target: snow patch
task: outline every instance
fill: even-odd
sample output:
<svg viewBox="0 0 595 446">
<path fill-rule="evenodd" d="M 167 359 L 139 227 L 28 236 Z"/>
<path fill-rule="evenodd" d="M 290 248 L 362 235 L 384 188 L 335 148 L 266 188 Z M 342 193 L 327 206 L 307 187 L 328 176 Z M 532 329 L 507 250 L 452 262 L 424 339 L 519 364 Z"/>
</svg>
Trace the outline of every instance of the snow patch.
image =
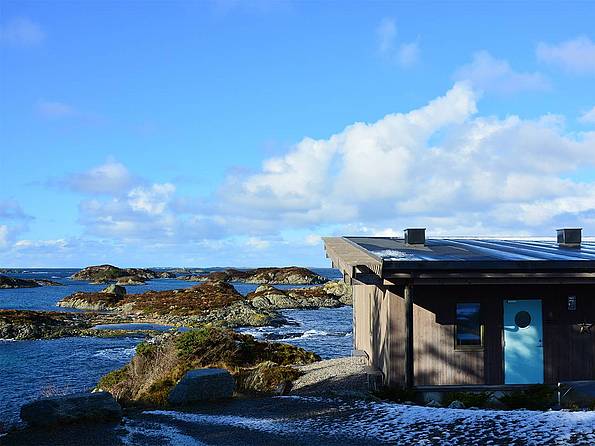
<svg viewBox="0 0 595 446">
<path fill-rule="evenodd" d="M 545 412 L 522 410 L 506 411 L 435 408 L 402 405 L 393 403 L 356 401 L 307 397 L 286 396 L 281 398 L 301 399 L 305 402 L 327 403 L 342 412 L 338 419 L 324 414 L 301 419 L 265 418 L 223 415 L 211 415 L 158 410 L 144 413 L 157 415 L 179 421 L 194 423 L 231 426 L 275 434 L 308 433 L 316 432 L 324 436 L 341 436 L 402 444 L 432 445 L 482 444 L 564 445 L 568 444 L 589 445 L 595 444 L 595 412 L 575 412 L 553 411 Z"/>
</svg>

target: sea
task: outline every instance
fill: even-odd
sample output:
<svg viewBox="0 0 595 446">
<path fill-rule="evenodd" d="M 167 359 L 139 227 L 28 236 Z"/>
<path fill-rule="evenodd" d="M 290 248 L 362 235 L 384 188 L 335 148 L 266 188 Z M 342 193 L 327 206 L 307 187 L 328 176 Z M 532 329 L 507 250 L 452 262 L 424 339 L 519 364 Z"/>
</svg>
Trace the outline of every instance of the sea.
<svg viewBox="0 0 595 446">
<path fill-rule="evenodd" d="M 133 357 L 136 345 L 144 339 L 141 335 L 112 338 L 82 337 L 70 337 L 51 340 L 37 340 L 17 341 L 0 339 L 0 433 L 20 424 L 19 409 L 25 403 L 41 397 L 85 391 L 94 387 L 100 377 L 110 371 L 121 367 Z M 251 334 L 259 339 L 293 344 L 317 353 L 325 359 L 349 355 L 352 347 L 352 310 L 350 306 L 331 309 L 303 310 L 287 310 L 282 312 L 290 324 L 279 327 L 239 328 L 239 332 Z M 49 279 L 63 284 L 63 286 L 48 286 L 32 288 L 0 289 L 0 308 L 59 311 L 78 311 L 57 307 L 56 302 L 76 291 L 100 291 L 106 285 L 92 285 L 88 283 L 69 279 L 78 269 L 20 269 L 4 275 L 13 277 L 31 279 Z M 154 279 L 143 285 L 126 286 L 128 293 L 140 293 L 150 290 L 165 290 L 191 287 L 197 283 L 173 279 Z M 337 270 L 328 268 L 309 268 L 327 279 L 338 279 L 342 276 Z M 237 290 L 245 295 L 257 288 L 255 284 L 233 283 Z M 274 285 L 279 288 L 288 289 L 300 286 Z M 167 329 L 167 327 L 151 326 L 157 329 Z M 138 329 L 148 328 L 145 324 Z"/>
</svg>

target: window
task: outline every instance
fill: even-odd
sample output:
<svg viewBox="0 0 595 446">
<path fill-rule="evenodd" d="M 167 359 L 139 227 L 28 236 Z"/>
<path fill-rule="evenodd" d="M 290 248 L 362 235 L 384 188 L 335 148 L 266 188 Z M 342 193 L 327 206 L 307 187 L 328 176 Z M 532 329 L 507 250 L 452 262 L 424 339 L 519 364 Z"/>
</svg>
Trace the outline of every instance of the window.
<svg viewBox="0 0 595 446">
<path fill-rule="evenodd" d="M 456 320 L 455 343 L 455 348 L 460 349 L 475 349 L 483 347 L 483 327 L 481 323 L 480 312 L 480 303 L 458 303 L 456 307 Z"/>
</svg>

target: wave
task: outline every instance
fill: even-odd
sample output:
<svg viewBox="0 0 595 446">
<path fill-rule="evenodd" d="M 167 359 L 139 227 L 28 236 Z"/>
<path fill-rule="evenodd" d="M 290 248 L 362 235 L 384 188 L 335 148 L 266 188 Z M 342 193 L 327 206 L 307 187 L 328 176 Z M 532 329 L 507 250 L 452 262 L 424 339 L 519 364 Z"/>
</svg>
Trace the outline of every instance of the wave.
<svg viewBox="0 0 595 446">
<path fill-rule="evenodd" d="M 115 348 L 100 350 L 93 354 L 94 357 L 115 361 L 116 360 L 123 360 L 133 358 L 131 357 L 135 355 L 136 347 L 124 348 Z"/>
</svg>

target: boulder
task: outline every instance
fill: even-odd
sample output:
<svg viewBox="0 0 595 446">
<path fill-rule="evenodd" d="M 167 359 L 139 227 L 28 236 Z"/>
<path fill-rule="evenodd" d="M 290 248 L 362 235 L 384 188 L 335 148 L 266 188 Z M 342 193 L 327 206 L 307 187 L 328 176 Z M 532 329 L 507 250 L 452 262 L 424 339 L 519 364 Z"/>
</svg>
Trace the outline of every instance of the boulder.
<svg viewBox="0 0 595 446">
<path fill-rule="evenodd" d="M 38 427 L 46 427 L 64 423 L 68 423 L 86 421 L 119 421 L 122 417 L 122 412 L 121 408 L 112 395 L 106 392 L 97 392 L 95 393 L 79 393 L 57 397 L 47 398 L 42 399 L 26 404 L 21 408 L 20 415 L 23 421 L 31 426 Z"/>
<path fill-rule="evenodd" d="M 219 368 L 189 370 L 180 381 L 171 391 L 168 397 L 168 402 L 173 405 L 185 405 L 201 401 L 205 401 L 229 398 L 233 396 L 235 385 L 234 379 L 227 370 Z"/>
<path fill-rule="evenodd" d="M 137 276 L 126 276 L 118 279 L 118 280 L 115 285 L 128 286 L 141 285 L 145 284 L 145 280 Z"/>
<path fill-rule="evenodd" d="M 126 289 L 122 286 L 115 284 L 110 284 L 100 292 L 108 294 L 113 294 L 118 297 L 122 297 L 126 295 Z"/>
<path fill-rule="evenodd" d="M 439 408 L 443 406 L 435 400 L 430 400 L 426 405 L 426 407 Z"/>
<path fill-rule="evenodd" d="M 465 405 L 460 401 L 459 400 L 455 400 L 451 402 L 448 407 L 450 409 L 465 409 Z"/>
</svg>

